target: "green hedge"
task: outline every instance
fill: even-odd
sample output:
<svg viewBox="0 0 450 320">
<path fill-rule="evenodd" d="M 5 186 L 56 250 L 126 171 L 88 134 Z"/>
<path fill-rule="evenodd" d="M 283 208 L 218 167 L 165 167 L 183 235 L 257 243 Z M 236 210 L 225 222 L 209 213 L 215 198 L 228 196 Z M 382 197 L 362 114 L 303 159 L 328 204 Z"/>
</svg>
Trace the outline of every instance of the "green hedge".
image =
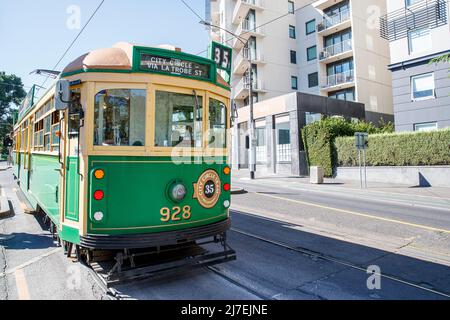
<svg viewBox="0 0 450 320">
<path fill-rule="evenodd" d="M 337 157 L 334 146 L 334 141 L 336 137 L 345 136 L 353 136 L 355 132 L 381 133 L 386 132 L 392 132 L 394 128 L 392 123 L 388 123 L 380 122 L 380 127 L 376 127 L 371 123 L 361 121 L 359 122 L 352 122 L 339 118 L 325 118 L 320 121 L 309 124 L 302 129 L 302 137 L 308 161 L 308 166 L 319 166 L 323 168 L 326 176 L 332 176 L 333 174 L 334 165 L 337 161 Z"/>
<path fill-rule="evenodd" d="M 450 129 L 430 132 L 403 133 L 376 135 L 369 135 L 369 148 L 367 151 L 367 164 L 370 166 L 404 166 L 437 165 L 450 165 Z M 355 141 L 354 137 L 340 137 L 335 139 L 335 146 L 338 166 L 358 166 L 358 154 L 355 145 Z"/>
</svg>

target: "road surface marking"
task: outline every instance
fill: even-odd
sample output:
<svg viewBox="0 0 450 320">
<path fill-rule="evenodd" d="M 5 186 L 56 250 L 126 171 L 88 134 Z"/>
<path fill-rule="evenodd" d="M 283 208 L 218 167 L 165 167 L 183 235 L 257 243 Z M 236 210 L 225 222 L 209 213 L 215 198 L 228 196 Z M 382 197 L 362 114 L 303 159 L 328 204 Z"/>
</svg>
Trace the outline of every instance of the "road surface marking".
<svg viewBox="0 0 450 320">
<path fill-rule="evenodd" d="M 30 300 L 30 294 L 28 288 L 28 287 L 23 269 L 18 269 L 20 270 L 16 270 L 15 275 L 16 286 L 19 300 Z"/>
<path fill-rule="evenodd" d="M 353 215 L 381 221 L 390 222 L 400 224 L 432 231 L 445 233 L 450 235 L 450 230 L 436 228 L 418 224 L 411 223 L 399 220 L 394 219 L 384 218 L 364 213 L 357 212 L 349 210 L 341 209 L 336 208 L 317 204 L 303 201 L 290 199 L 271 195 L 259 193 L 254 193 L 257 195 L 271 198 L 285 201 L 305 205 L 320 208 Z"/>
<path fill-rule="evenodd" d="M 9 269 L 2 273 L 0 273 L 0 277 L 5 277 L 3 276 L 13 274 L 15 273 L 19 270 L 21 270 L 32 264 L 33 264 L 49 256 L 61 251 L 61 248 L 56 248 L 52 250 L 36 257 L 11 269 Z"/>
</svg>

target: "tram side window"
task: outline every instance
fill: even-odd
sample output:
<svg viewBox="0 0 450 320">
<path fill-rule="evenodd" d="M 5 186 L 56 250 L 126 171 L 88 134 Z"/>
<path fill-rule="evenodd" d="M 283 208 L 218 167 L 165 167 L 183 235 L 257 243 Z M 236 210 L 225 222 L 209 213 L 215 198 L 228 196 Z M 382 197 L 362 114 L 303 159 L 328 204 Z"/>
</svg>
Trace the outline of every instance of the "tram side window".
<svg viewBox="0 0 450 320">
<path fill-rule="evenodd" d="M 209 104 L 209 120 L 210 124 L 209 133 L 209 148 L 226 148 L 227 146 L 226 136 L 227 122 L 227 110 L 225 104 L 219 101 L 214 99 L 210 99 Z"/>
<path fill-rule="evenodd" d="M 160 147 L 186 147 L 184 148 L 202 147 L 202 134 L 203 112 L 202 97 L 193 95 L 184 94 L 160 91 L 157 90 L 155 106 L 156 111 L 155 128 L 155 146 Z"/>
<path fill-rule="evenodd" d="M 145 129 L 146 107 L 146 90 L 142 89 L 110 89 L 103 90 L 96 94 L 95 98 L 94 117 L 94 145 L 99 146 L 145 146 Z"/>
<path fill-rule="evenodd" d="M 50 142 L 51 135 L 50 131 L 51 127 L 51 116 L 47 116 L 44 120 L 44 143 L 45 151 L 50 151 L 51 147 L 51 140 Z"/>
<path fill-rule="evenodd" d="M 44 124 L 44 120 L 39 120 L 41 121 L 36 122 L 34 126 L 34 150 L 37 151 L 42 151 L 43 149 L 43 142 Z"/>
<path fill-rule="evenodd" d="M 51 125 L 52 123 L 51 130 L 52 151 L 59 151 L 59 139 L 60 139 L 57 133 L 60 129 L 59 120 L 59 111 L 55 111 L 52 115 L 52 118 Z"/>
</svg>

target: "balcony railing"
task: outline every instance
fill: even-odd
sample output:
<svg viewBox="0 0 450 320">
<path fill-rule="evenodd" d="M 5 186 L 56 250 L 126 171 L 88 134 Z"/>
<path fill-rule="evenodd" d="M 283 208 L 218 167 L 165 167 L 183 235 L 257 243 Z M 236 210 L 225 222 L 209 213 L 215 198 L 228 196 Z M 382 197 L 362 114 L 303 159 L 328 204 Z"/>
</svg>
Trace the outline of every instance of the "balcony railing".
<svg viewBox="0 0 450 320">
<path fill-rule="evenodd" d="M 328 76 L 326 76 L 323 80 L 322 84 L 322 88 L 327 88 L 343 84 L 350 83 L 354 82 L 354 70 L 349 70 L 349 71 L 332 75 Z"/>
<path fill-rule="evenodd" d="M 329 46 L 323 49 L 323 50 L 320 54 L 320 60 L 324 60 L 326 59 L 345 52 L 353 50 L 352 49 L 352 40 L 348 39 L 334 45 Z"/>
<path fill-rule="evenodd" d="M 237 0 L 235 8 L 233 14 L 233 23 L 235 24 L 239 23 L 239 20 L 242 19 L 242 16 L 247 13 L 249 8 L 260 9 L 260 10 L 264 9 L 264 5 L 263 0 Z"/>
<path fill-rule="evenodd" d="M 319 33 L 320 32 L 328 29 L 334 26 L 346 21 L 350 19 L 350 9 L 343 11 L 331 16 L 324 15 L 323 20 L 322 22 L 317 25 L 317 29 Z"/>
<path fill-rule="evenodd" d="M 405 8 L 394 11 L 380 18 L 380 33 L 381 37 L 389 41 L 393 41 L 407 37 L 410 30 L 425 28 L 434 29 L 446 25 L 448 20 L 447 15 L 447 0 L 423 0 L 423 1 Z"/>
<path fill-rule="evenodd" d="M 247 76 L 244 76 L 238 83 L 235 88 L 235 99 L 242 99 L 241 95 L 244 94 L 244 98 L 246 98 L 249 94 L 249 82 Z M 255 92 L 264 91 L 264 84 L 262 80 L 253 80 L 253 89 Z"/>
</svg>

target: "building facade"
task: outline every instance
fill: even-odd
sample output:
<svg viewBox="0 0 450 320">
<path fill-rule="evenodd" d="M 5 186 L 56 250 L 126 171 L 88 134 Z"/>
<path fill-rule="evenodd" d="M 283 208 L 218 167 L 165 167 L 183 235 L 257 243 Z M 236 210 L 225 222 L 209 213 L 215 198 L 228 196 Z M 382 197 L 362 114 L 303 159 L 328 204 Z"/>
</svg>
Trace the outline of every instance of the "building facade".
<svg viewBox="0 0 450 320">
<path fill-rule="evenodd" d="M 308 174 L 300 133 L 304 125 L 319 120 L 324 115 L 371 121 L 377 123 L 381 120 L 393 121 L 391 72 L 387 68 L 390 62 L 388 42 L 380 38 L 379 21 L 381 16 L 386 14 L 386 0 L 210 0 L 207 6 L 209 21 L 214 27 L 210 28 L 212 40 L 231 46 L 233 50 L 232 98 L 238 109 L 238 115 L 234 122 L 233 136 L 232 162 L 234 167 L 248 168 L 249 106 L 250 99 L 248 75 L 251 69 L 253 80 L 252 84 L 257 142 L 257 170 L 298 175 Z"/>
<path fill-rule="evenodd" d="M 392 72 L 393 84 L 393 96 L 396 131 L 426 131 L 450 127 L 450 94 L 449 63 L 429 63 L 432 59 L 445 54 L 450 54 L 450 42 L 449 5 L 446 0 L 388 0 L 388 14 L 381 18 L 381 36 L 390 43 L 391 61 L 389 68 Z"/>
<path fill-rule="evenodd" d="M 389 52 L 389 44 L 379 38 L 379 18 L 386 13 L 386 0 L 357 1 L 351 0 L 211 0 L 209 4 L 211 23 L 221 28 L 212 28 L 211 39 L 233 47 L 233 70 L 232 83 L 234 100 L 238 108 L 249 105 L 249 91 L 246 76 L 251 68 L 253 77 L 254 101 L 262 101 L 296 91 L 338 99 L 363 103 L 366 107 L 366 119 L 376 123 L 381 119 L 392 120 L 392 101 L 391 74 L 386 66 L 390 63 Z M 239 38 L 231 36 L 225 29 L 239 36 Z"/>
</svg>

